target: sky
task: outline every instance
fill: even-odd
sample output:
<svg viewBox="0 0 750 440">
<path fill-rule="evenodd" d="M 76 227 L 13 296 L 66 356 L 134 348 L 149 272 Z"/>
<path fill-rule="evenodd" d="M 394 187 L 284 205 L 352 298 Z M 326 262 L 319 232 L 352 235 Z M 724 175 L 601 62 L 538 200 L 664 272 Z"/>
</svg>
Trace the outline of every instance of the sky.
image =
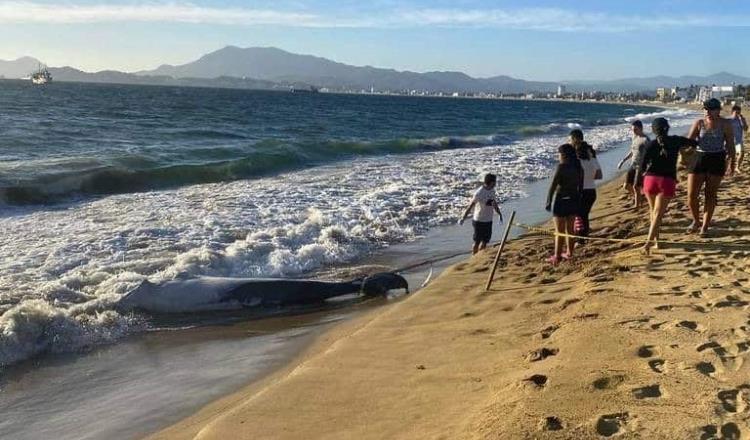
<svg viewBox="0 0 750 440">
<path fill-rule="evenodd" d="M 476 77 L 507 75 L 523 79 L 555 81 L 596 79 L 600 80 L 661 75 L 704 75 L 725 71 L 750 77 L 750 58 L 747 45 L 750 40 L 750 8 L 741 1 L 631 0 L 626 2 L 597 0 L 558 1 L 480 0 L 350 0 L 336 1 L 310 0 L 113 0 L 0 0 L 0 60 L 32 55 L 51 66 L 69 65 L 88 71 L 108 69 L 135 71 L 154 68 L 162 64 L 183 64 L 225 46 L 271 46 L 297 53 L 311 54 L 354 65 L 367 65 L 420 72 L 442 70 L 461 71 Z"/>
</svg>

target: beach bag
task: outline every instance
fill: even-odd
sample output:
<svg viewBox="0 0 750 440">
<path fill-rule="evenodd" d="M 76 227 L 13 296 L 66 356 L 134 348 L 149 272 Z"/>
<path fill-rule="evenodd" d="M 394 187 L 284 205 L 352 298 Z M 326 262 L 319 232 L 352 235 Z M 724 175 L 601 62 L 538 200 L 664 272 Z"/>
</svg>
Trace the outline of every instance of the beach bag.
<svg viewBox="0 0 750 440">
<path fill-rule="evenodd" d="M 575 235 L 580 235 L 584 230 L 584 225 L 583 218 L 580 216 L 576 216 L 574 220 L 574 226 L 573 230 Z"/>
</svg>

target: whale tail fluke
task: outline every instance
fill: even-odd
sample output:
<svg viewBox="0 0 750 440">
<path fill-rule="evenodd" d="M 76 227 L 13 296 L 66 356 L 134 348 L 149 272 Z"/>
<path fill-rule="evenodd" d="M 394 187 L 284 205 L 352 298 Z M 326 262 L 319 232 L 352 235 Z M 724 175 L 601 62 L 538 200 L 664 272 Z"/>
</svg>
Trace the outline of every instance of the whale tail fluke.
<svg viewBox="0 0 750 440">
<path fill-rule="evenodd" d="M 367 296 L 381 296 L 386 295 L 388 291 L 398 289 L 405 289 L 406 293 L 409 293 L 409 287 L 406 279 L 395 273 L 386 272 L 382 273 L 378 273 L 364 278 L 361 287 L 361 292 Z"/>
</svg>

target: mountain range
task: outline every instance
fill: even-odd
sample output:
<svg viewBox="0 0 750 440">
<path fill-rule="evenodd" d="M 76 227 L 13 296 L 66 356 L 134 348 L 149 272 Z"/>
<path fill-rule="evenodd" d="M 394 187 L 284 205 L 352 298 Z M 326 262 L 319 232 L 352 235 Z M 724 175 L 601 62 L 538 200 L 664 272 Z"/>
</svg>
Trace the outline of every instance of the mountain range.
<svg viewBox="0 0 750 440">
<path fill-rule="evenodd" d="M 130 73 L 108 70 L 92 73 L 69 67 L 49 68 L 56 81 L 193 86 L 262 89 L 276 89 L 293 87 L 314 86 L 335 91 L 356 90 L 397 91 L 410 90 L 469 93 L 486 92 L 509 94 L 535 92 L 545 93 L 556 92 L 559 84 L 565 84 L 569 92 L 593 91 L 630 92 L 653 92 L 658 87 L 684 87 L 694 84 L 749 84 L 750 78 L 723 72 L 708 76 L 682 76 L 678 77 L 660 76 L 602 81 L 572 81 L 554 82 L 528 81 L 507 76 L 497 76 L 486 78 L 475 78 L 460 72 L 428 72 L 422 73 L 365 66 L 353 66 L 314 56 L 296 54 L 273 48 L 227 46 L 221 49 L 207 54 L 194 61 L 180 65 L 162 65 L 155 69 Z M 0 61 L 0 76 L 7 78 L 20 78 L 28 76 L 41 62 L 29 56 L 13 61 Z"/>
</svg>

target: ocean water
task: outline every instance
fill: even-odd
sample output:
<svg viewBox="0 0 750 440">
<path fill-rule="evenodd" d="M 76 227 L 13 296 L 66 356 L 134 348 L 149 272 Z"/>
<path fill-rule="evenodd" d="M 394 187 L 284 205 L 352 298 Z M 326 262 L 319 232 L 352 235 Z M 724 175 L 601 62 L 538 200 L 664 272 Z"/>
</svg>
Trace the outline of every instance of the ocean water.
<svg viewBox="0 0 750 440">
<path fill-rule="evenodd" d="M 146 278 L 152 282 L 202 275 L 242 277 L 302 277 L 321 269 L 363 261 L 374 251 L 398 243 L 414 241 L 434 227 L 453 223 L 484 172 L 499 174 L 498 192 L 503 201 L 524 197 L 524 184 L 548 176 L 556 160 L 556 149 L 571 128 L 584 128 L 587 140 L 602 152 L 628 141 L 628 121 L 636 116 L 647 121 L 657 114 L 669 117 L 677 131 L 694 117 L 690 112 L 629 106 L 575 103 L 408 98 L 56 83 L 41 89 L 10 80 L 0 84 L 0 367 L 44 353 L 76 352 L 157 327 L 159 320 L 117 306 L 120 298 Z"/>
</svg>

